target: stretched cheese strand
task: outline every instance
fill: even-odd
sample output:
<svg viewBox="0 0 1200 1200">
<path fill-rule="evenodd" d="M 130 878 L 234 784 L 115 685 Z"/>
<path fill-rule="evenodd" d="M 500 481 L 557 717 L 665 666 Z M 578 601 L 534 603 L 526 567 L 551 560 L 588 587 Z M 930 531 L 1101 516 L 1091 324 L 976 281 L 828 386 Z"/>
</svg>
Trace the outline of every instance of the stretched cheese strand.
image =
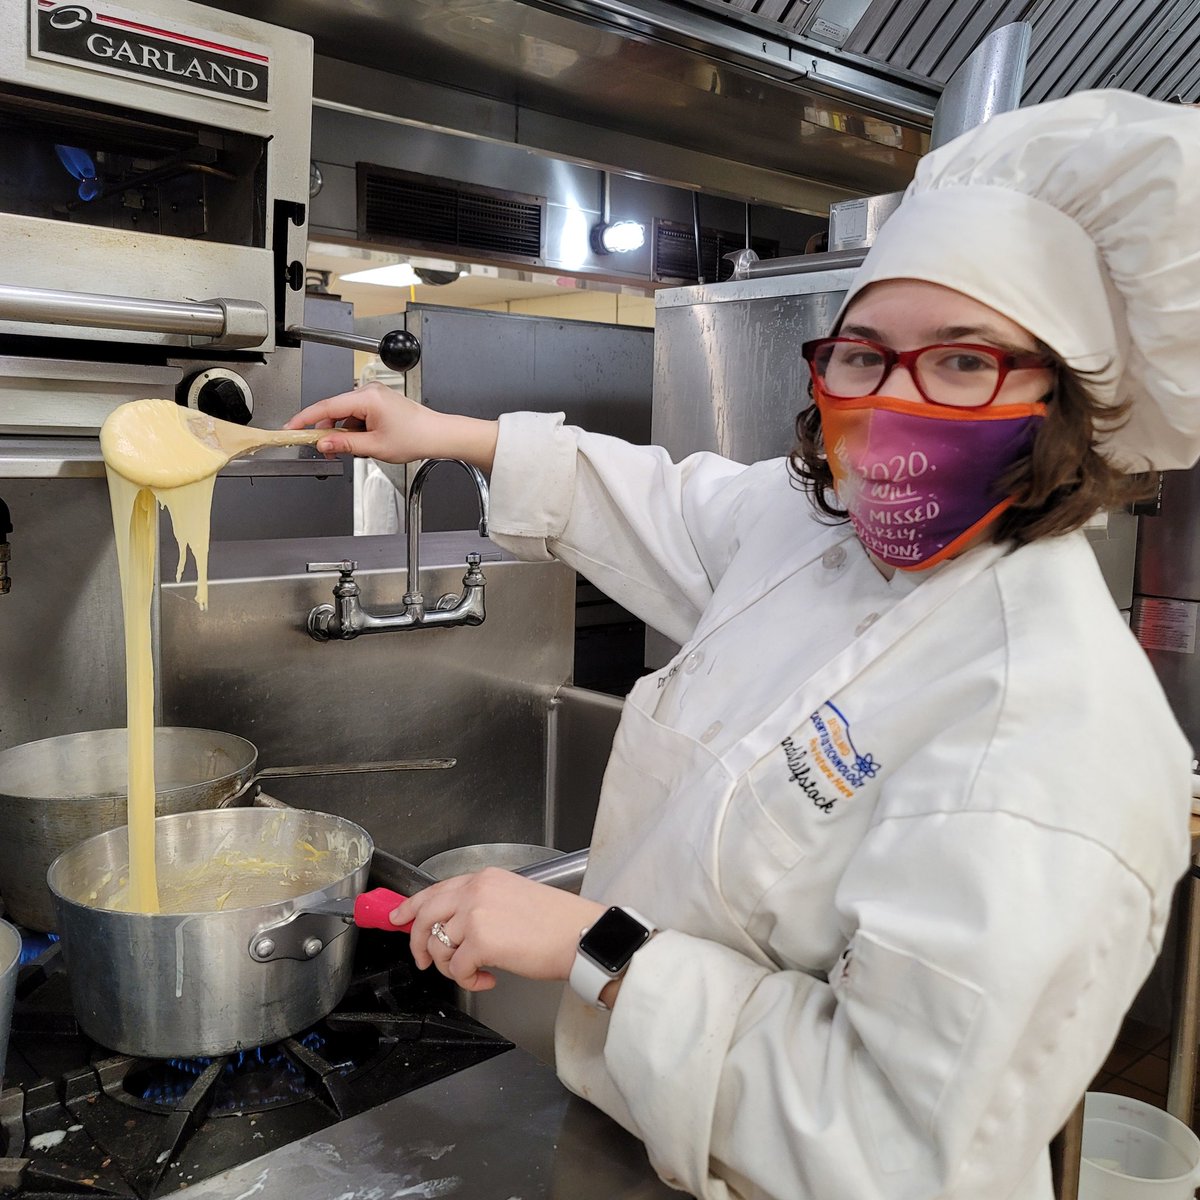
<svg viewBox="0 0 1200 1200">
<path fill-rule="evenodd" d="M 154 692 L 151 613 L 158 544 L 158 505 L 168 508 L 179 550 L 176 580 L 181 578 L 189 546 L 197 566 L 197 603 L 207 608 L 207 570 L 211 507 L 216 472 L 226 459 L 198 440 L 186 427 L 188 412 L 169 400 L 136 401 L 138 422 L 109 420 L 101 430 L 101 448 L 105 459 L 121 579 L 125 629 L 128 746 L 129 907 L 132 911 L 159 912 L 155 851 Z M 148 485 L 131 482 L 129 477 L 149 481 Z"/>
</svg>

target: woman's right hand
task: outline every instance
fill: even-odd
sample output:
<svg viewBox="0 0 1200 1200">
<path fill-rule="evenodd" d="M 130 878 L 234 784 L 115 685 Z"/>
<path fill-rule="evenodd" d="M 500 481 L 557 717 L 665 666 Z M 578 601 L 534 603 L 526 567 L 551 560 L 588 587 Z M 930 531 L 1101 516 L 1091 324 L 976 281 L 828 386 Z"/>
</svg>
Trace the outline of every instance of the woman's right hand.
<svg viewBox="0 0 1200 1200">
<path fill-rule="evenodd" d="M 494 457 L 498 427 L 496 422 L 436 412 L 407 398 L 403 393 L 374 382 L 363 387 L 322 400 L 298 412 L 284 427 L 290 429 L 313 427 L 331 431 L 317 443 L 317 450 L 329 456 L 344 452 L 392 463 L 405 463 L 427 458 L 460 458 L 485 471 L 490 471 Z"/>
</svg>

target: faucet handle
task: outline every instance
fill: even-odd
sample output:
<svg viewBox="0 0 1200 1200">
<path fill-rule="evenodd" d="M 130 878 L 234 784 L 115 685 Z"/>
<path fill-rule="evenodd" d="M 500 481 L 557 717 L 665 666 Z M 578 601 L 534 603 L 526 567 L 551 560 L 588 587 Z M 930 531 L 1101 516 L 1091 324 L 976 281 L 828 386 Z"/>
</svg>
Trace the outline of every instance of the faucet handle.
<svg viewBox="0 0 1200 1200">
<path fill-rule="evenodd" d="M 309 572 L 326 572 L 339 571 L 343 577 L 348 576 L 358 569 L 358 562 L 353 560 L 341 560 L 337 562 L 308 562 L 305 569 Z"/>
<path fill-rule="evenodd" d="M 480 566 L 481 556 L 476 552 L 470 552 L 466 556 L 467 573 L 463 581 L 465 585 L 483 583 L 484 577 Z"/>
</svg>

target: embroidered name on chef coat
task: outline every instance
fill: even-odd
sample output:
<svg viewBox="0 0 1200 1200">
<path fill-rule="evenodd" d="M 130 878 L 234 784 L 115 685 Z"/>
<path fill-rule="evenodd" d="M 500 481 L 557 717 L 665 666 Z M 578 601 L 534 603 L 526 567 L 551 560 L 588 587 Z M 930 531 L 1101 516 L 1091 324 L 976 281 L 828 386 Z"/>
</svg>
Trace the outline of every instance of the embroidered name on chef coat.
<svg viewBox="0 0 1200 1200">
<path fill-rule="evenodd" d="M 851 798 L 866 782 L 878 774 L 880 767 L 871 754 L 862 754 L 855 747 L 851 737 L 850 724 L 845 715 L 829 701 L 811 715 L 803 727 L 780 743 L 788 770 L 788 779 L 805 794 L 816 808 L 827 813 L 832 812 L 839 800 Z"/>
</svg>

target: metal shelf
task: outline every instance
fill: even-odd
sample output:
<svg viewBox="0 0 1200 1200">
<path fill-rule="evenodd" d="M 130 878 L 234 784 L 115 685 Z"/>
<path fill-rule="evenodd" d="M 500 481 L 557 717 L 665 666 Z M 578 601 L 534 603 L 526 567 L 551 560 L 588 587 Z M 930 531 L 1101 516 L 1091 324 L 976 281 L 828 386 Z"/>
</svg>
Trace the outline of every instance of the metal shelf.
<svg viewBox="0 0 1200 1200">
<path fill-rule="evenodd" d="M 0 478 L 91 478 L 104 476 L 104 465 L 97 438 L 0 437 Z M 344 475 L 343 460 L 327 460 L 296 449 L 267 449 L 256 455 L 233 460 L 220 474 L 230 476 L 280 477 L 284 476 L 331 477 Z"/>
</svg>

